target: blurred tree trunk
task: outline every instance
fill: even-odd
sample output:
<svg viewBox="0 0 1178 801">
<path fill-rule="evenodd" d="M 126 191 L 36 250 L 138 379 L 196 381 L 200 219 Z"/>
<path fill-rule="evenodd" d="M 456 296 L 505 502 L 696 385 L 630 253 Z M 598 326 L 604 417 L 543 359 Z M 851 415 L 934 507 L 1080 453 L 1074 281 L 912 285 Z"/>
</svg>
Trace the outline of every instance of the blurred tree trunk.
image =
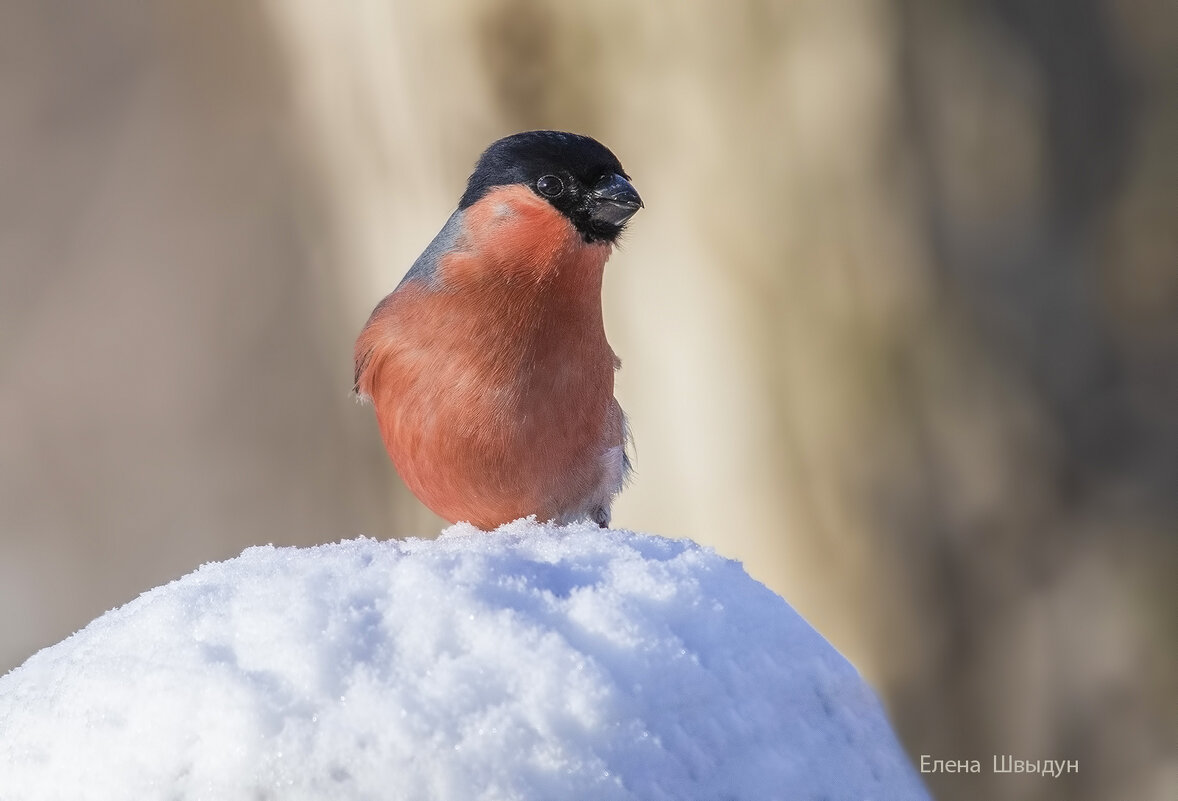
<svg viewBox="0 0 1178 801">
<path fill-rule="evenodd" d="M 324 224 L 314 216 L 322 202 L 295 131 L 288 69 L 277 51 L 270 21 L 255 5 L 234 3 L 150 4 L 117 1 L 100 4 L 6 3 L 0 10 L 0 193 L 0 670 L 68 634 L 101 612 L 209 560 L 233 556 L 248 544 L 317 542 L 384 530 L 383 454 L 350 399 L 349 337 L 338 277 L 343 268 L 321 245 Z"/>
</svg>

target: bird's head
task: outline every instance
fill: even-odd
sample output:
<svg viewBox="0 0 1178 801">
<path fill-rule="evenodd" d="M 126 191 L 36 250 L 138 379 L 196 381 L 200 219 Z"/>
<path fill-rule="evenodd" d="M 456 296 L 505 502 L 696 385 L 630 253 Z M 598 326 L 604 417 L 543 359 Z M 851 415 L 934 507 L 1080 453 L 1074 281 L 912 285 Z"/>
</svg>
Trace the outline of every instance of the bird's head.
<svg viewBox="0 0 1178 801">
<path fill-rule="evenodd" d="M 610 150 L 590 137 L 558 131 L 530 131 L 509 136 L 495 142 L 487 148 L 478 161 L 459 204 L 459 211 L 470 207 L 497 187 L 523 185 L 550 204 L 571 221 L 587 243 L 614 243 L 622 232 L 627 221 L 644 205 L 618 160 Z"/>
</svg>

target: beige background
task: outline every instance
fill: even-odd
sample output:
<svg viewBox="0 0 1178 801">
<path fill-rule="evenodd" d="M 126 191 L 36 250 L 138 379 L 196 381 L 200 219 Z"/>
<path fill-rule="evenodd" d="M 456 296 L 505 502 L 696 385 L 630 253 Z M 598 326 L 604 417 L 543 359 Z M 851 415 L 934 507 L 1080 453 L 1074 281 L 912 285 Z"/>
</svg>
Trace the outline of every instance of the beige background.
<svg viewBox="0 0 1178 801">
<path fill-rule="evenodd" d="M 562 3 L 538 0 L 175 2 L 12 2 L 0 4 L 0 669 L 12 666 L 139 592 L 255 543 L 307 544 L 357 536 L 433 536 L 441 525 L 403 491 L 384 457 L 370 412 L 349 400 L 351 341 L 376 301 L 391 288 L 447 217 L 481 148 L 499 135 L 540 126 L 595 134 L 619 154 L 647 203 L 607 270 L 607 332 L 625 364 L 617 390 L 638 438 L 637 478 L 615 509 L 615 524 L 708 543 L 781 593 L 857 664 L 883 695 L 910 753 L 982 760 L 986 774 L 928 777 L 940 799 L 1172 799 L 1178 796 L 1178 615 L 1178 247 L 1174 189 L 1178 175 L 1178 30 L 1171 3 L 1082 0 L 797 0 Z M 989 774 L 991 754 L 1080 760 L 1081 775 L 1061 780 Z"/>
</svg>

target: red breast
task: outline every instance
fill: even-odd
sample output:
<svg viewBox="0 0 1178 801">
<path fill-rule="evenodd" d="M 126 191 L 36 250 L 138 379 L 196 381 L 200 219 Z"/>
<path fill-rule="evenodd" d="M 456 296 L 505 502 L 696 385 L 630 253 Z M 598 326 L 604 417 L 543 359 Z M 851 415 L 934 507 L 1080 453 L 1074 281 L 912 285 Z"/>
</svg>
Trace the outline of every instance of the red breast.
<svg viewBox="0 0 1178 801">
<path fill-rule="evenodd" d="M 622 444 L 621 415 L 613 398 L 613 378 L 618 362 L 605 337 L 601 312 L 601 274 L 612 247 L 606 242 L 587 243 L 568 218 L 523 185 L 496 187 L 464 211 L 455 245 L 440 257 L 435 274 L 408 280 L 377 307 L 357 342 L 357 391 L 372 398 L 385 446 L 408 487 L 433 511 L 449 521 L 467 520 L 486 530 L 530 513 L 544 519 L 559 518 L 587 503 L 606 479 L 603 451 Z"/>
</svg>

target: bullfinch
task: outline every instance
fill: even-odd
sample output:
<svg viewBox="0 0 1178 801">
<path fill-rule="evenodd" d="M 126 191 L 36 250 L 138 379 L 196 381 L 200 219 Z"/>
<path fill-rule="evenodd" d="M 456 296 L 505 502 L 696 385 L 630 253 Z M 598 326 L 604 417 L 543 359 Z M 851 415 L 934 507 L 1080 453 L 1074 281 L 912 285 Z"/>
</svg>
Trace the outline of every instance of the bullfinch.
<svg viewBox="0 0 1178 801">
<path fill-rule="evenodd" d="M 405 484 L 429 509 L 450 522 L 467 521 L 485 530 L 528 515 L 563 523 L 589 519 L 608 527 L 612 502 L 630 473 L 627 423 L 613 392 L 615 372 L 621 365 L 605 337 L 601 293 L 604 266 L 628 220 L 644 205 L 615 154 L 591 137 L 556 131 L 530 131 L 499 139 L 481 155 L 453 214 L 397 286 L 375 308 L 355 343 L 355 394 L 372 402 L 386 449 Z"/>
</svg>

